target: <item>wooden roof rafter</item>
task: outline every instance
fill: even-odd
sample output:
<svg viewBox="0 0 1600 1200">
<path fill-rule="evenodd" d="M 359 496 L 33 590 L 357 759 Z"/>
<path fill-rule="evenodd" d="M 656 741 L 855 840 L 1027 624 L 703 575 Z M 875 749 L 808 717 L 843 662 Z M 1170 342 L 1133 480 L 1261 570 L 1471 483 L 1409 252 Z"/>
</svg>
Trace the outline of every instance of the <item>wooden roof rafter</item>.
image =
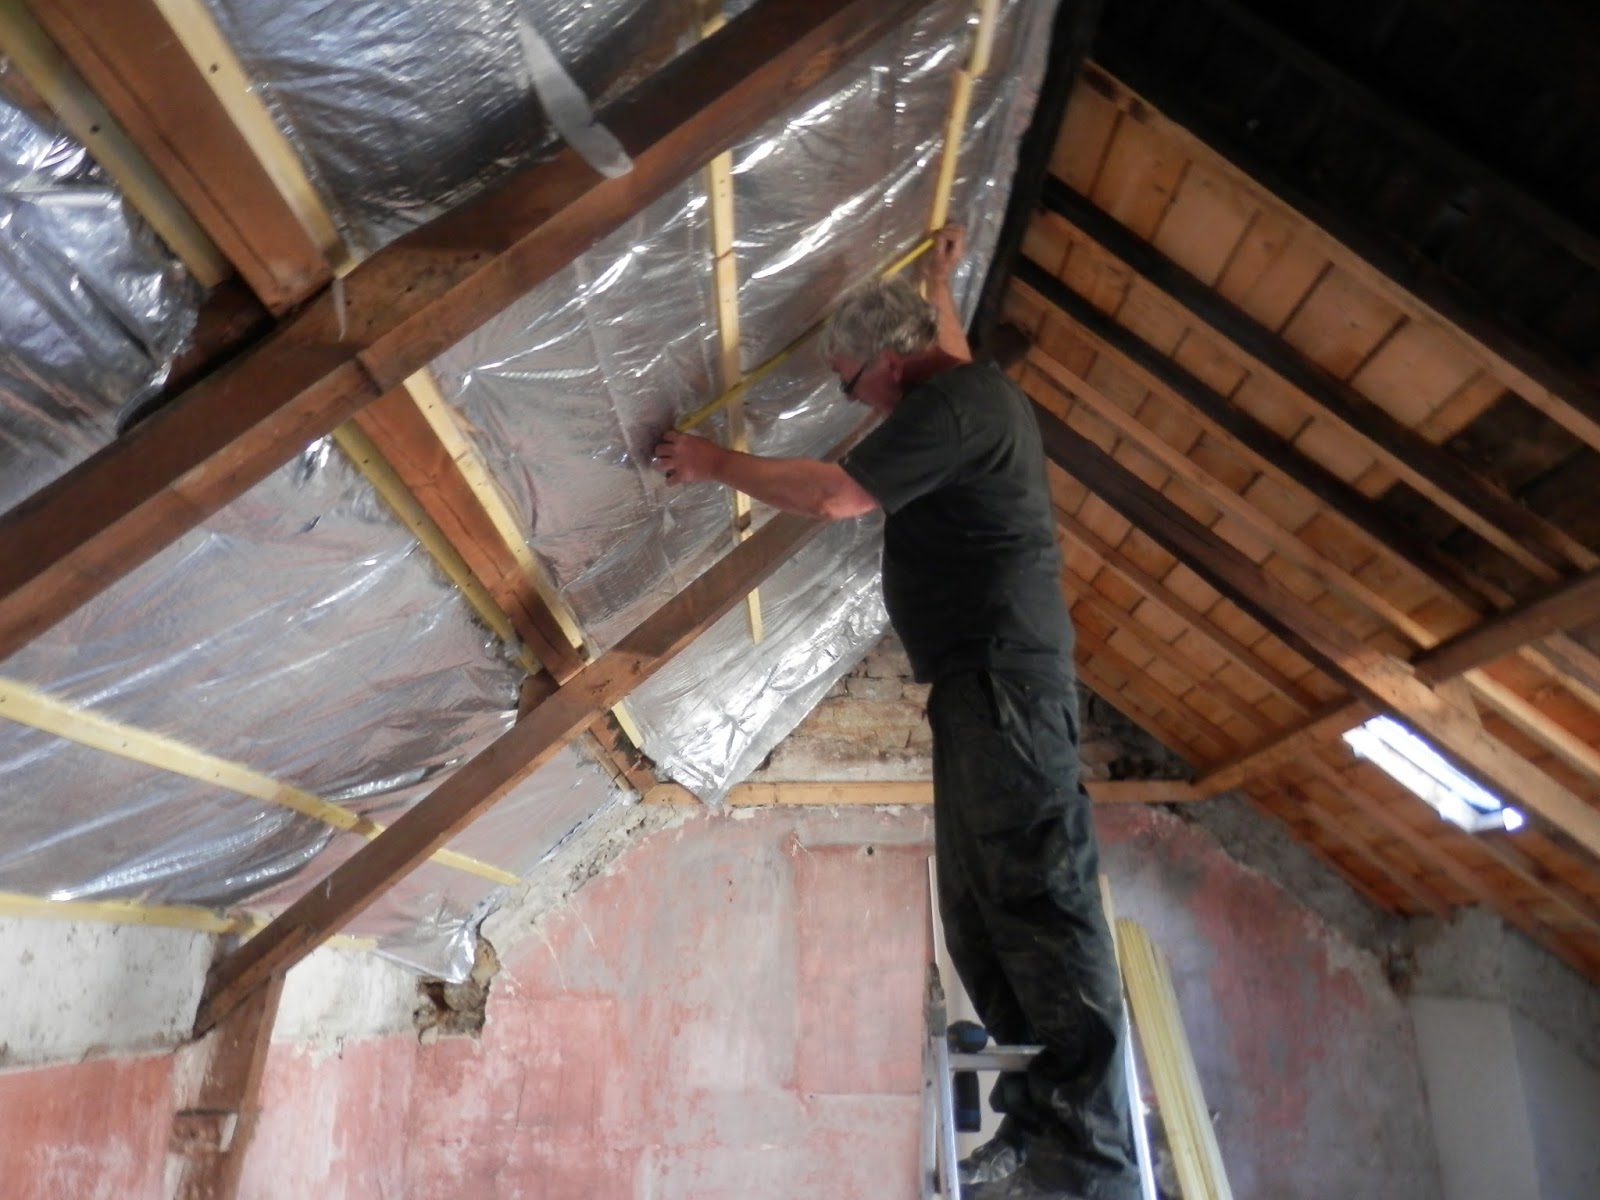
<svg viewBox="0 0 1600 1200">
<path fill-rule="evenodd" d="M 1189 630 L 1225 656 L 1238 669 L 1268 688 L 1291 713 L 1303 714 L 1319 706 L 1320 700 L 1296 679 L 1262 657 L 1255 648 L 1245 643 L 1174 591 L 1123 550 L 1110 544 L 1082 520 L 1078 513 L 1057 503 L 1056 520 L 1070 542 L 1063 552 L 1087 551 L 1108 570 L 1133 586 L 1149 601 L 1185 623 Z M 1057 472 L 1052 471 L 1053 487 Z"/>
<path fill-rule="evenodd" d="M 1400 251 L 1379 241 L 1335 209 L 1305 193 L 1251 148 L 1187 101 L 1181 89 L 1140 67 L 1104 42 L 1096 44 L 1096 61 L 1085 66 L 1083 81 L 1124 115 L 1158 132 L 1161 137 L 1210 163 L 1257 197 L 1276 215 L 1314 239 L 1325 254 L 1412 317 L 1465 342 L 1500 381 L 1543 414 L 1592 447 L 1600 448 L 1600 399 L 1591 383 L 1560 353 L 1525 331 L 1508 332 L 1479 299 L 1461 293 L 1436 266 L 1405 257 Z"/>
<path fill-rule="evenodd" d="M 1470 774 L 1568 833 L 1593 854 L 1600 856 L 1600 811 L 1486 733 L 1475 716 L 1418 680 L 1408 663 L 1364 645 L 1335 622 L 1303 601 L 1119 464 L 1104 451 L 1041 406 L 1038 414 L 1048 454 L 1245 610 L 1299 650 L 1334 679 L 1380 709 L 1392 710 Z"/>
<path fill-rule="evenodd" d="M 1051 178 L 1043 191 L 1046 208 L 1084 244 L 1097 247 L 1180 313 L 1197 323 L 1245 373 L 1241 380 L 1261 374 L 1283 385 L 1285 397 L 1302 405 L 1307 415 L 1334 423 L 1370 446 L 1387 469 L 1530 573 L 1551 582 L 1572 564 L 1584 569 L 1600 563 L 1599 557 L 1547 520 L 1529 510 L 1363 394 L 1353 384 L 1326 371 L 1218 293 L 1133 234 L 1061 181 Z M 1185 372 L 1158 349 L 1145 344 L 1143 354 L 1131 332 L 1117 344 L 1126 357 L 1214 418 L 1222 418 L 1230 408 L 1227 396 L 1207 396 L 1205 385 L 1186 387 Z M 1110 341 L 1122 328 L 1108 312 L 1095 332 Z M 1096 320 L 1081 302 L 1070 313 L 1084 325 Z M 1250 425 L 1236 421 L 1229 433 L 1241 439 Z M 1019 279 L 1034 279 L 1019 269 Z"/>
<path fill-rule="evenodd" d="M 281 311 L 300 302 L 354 264 L 295 150 L 273 121 L 214 22 L 197 0 L 137 0 L 117 7 L 117 19 L 99 22 L 99 0 L 68 0 L 54 7 L 51 23 L 142 134 L 179 191 L 193 198 L 195 180 L 226 179 L 217 195 L 195 205 L 197 216 L 269 310 Z M 420 371 L 333 431 L 334 441 L 426 548 L 492 631 L 502 637 L 529 672 L 548 670 L 557 683 L 583 665 L 582 636 L 524 542 L 515 517 L 427 371 Z M 642 792 L 656 781 L 633 745 L 617 745 L 608 718 L 597 722 L 588 746 L 617 780 Z M 211 102 L 174 106 L 164 90 L 166 79 L 180 80 L 179 92 L 209 91 Z M 639 735 L 618 711 L 633 744 Z M 342 302 L 335 282 L 334 306 Z"/>
<path fill-rule="evenodd" d="M 1212 529 L 1227 526 L 1229 541 L 1248 546 L 1253 559 L 1277 555 L 1286 565 L 1347 601 L 1353 613 L 1366 612 L 1393 627 L 1414 644 L 1428 644 L 1429 631 L 1384 592 L 1303 541 L 1296 533 L 1216 477 L 1208 464 L 1190 450 L 1174 446 L 1152 429 L 1139 412 L 1130 412 L 1083 378 L 1037 350 L 1030 352 L 1028 363 L 1047 384 L 1030 390 L 1036 400 L 1079 429 L 1114 429 L 1120 445 L 1128 447 L 1178 480 L 1219 513 Z"/>
<path fill-rule="evenodd" d="M 1360 836 L 1344 820 L 1290 788 L 1281 788 L 1256 784 L 1243 790 L 1250 801 L 1292 827 L 1301 823 L 1312 827 L 1304 839 L 1346 877 L 1355 880 L 1378 907 L 1386 910 L 1405 909 L 1391 899 L 1374 893 L 1372 880 L 1331 858 L 1334 851 L 1349 855 L 1365 866 L 1381 884 L 1410 905 L 1410 911 L 1447 918 L 1451 904 L 1433 887 L 1419 878 L 1412 864 L 1394 852 L 1393 844 L 1376 844 Z"/>
<path fill-rule="evenodd" d="M 1555 939 L 1563 943 L 1574 930 L 1589 941 L 1583 954 L 1567 945 L 1562 953 L 1569 963 L 1590 974 L 1600 967 L 1600 907 L 1560 881 L 1542 877 L 1502 835 L 1471 835 L 1438 818 L 1429 808 L 1374 767 L 1339 751 L 1347 766 L 1334 767 L 1326 751 L 1309 754 L 1274 780 L 1261 782 L 1293 789 L 1313 804 L 1320 797 L 1337 797 L 1360 806 L 1364 815 L 1406 843 L 1480 902 L 1489 905 L 1547 946 Z M 1534 891 L 1549 912 L 1507 899 L 1482 873 L 1466 865 L 1449 846 L 1469 848 Z M 1402 810 L 1420 814 L 1430 832 L 1425 834 L 1399 815 Z"/>
<path fill-rule="evenodd" d="M 1220 480 L 1213 480 L 1191 447 L 1170 444 L 1152 428 L 1154 423 L 1142 408 L 1130 412 L 1104 396 L 1086 380 L 1036 347 L 1028 352 L 1027 364 L 1044 375 L 1051 389 L 1070 396 L 1077 405 L 1087 404 L 1095 417 L 1110 424 L 1125 441 L 1150 454 L 1176 476 L 1200 488 L 1204 497 L 1266 539 L 1271 550 L 1295 556 L 1299 566 L 1321 581 L 1374 608 L 1418 646 L 1429 648 L 1437 643 L 1441 632 L 1451 632 L 1468 609 L 1447 613 L 1451 624 L 1439 629 L 1437 608 L 1425 624 L 1385 600 L 1381 592 L 1346 572 L 1340 572 L 1290 536 Z M 1600 779 L 1600 755 L 1511 688 L 1477 670 L 1468 670 L 1466 681 L 1482 702 L 1592 778 Z M 1550 632 L 1552 625 L 1575 617 L 1596 599 L 1596 585 L 1587 578 L 1560 586 L 1515 627 L 1534 635 Z M 1051 309 L 1068 312 L 1080 328 L 1107 321 L 1053 278 L 1024 262 L 1019 279 Z M 1292 475 L 1297 458 L 1291 450 L 1274 459 L 1261 447 L 1250 447 L 1260 468 Z M 1406 545 L 1390 545 L 1380 533 L 1373 539 L 1399 561 L 1404 561 Z M 1205 385 L 1190 379 L 1185 397 L 1194 405 Z M 1217 430 L 1223 441 L 1238 444 L 1230 430 Z M 1144 347 L 1146 361 L 1158 353 L 1151 347 Z M 1504 638 L 1511 625 L 1496 625 Z M 1175 366 L 1166 379 L 1183 372 Z"/>
<path fill-rule="evenodd" d="M 1119 638 L 1126 638 L 1154 660 L 1159 660 L 1183 675 L 1194 691 L 1203 694 L 1211 704 L 1253 729 L 1258 736 L 1275 733 L 1276 729 L 1249 700 L 1236 694 L 1195 657 L 1193 647 L 1165 641 L 1133 612 L 1120 607 L 1097 590 L 1092 582 L 1074 570 L 1069 562 L 1063 573 L 1064 588 L 1078 631 L 1095 636 L 1094 629 L 1102 630 L 1097 639 L 1109 643 Z"/>
<path fill-rule="evenodd" d="M 522 638 L 557 673 L 534 696 L 569 678 L 582 662 L 571 640 L 555 636 L 560 617 L 530 592 L 514 546 L 459 468 L 459 456 L 422 431 L 418 402 L 397 387 L 440 351 L 656 195 L 815 77 L 917 6 L 908 0 L 856 20 L 864 4 L 838 1 L 800 16 L 788 0 L 771 0 L 715 37 L 708 70 L 690 53 L 619 101 L 607 119 L 635 156 L 635 171 L 623 181 L 601 181 L 570 151 L 391 246 L 351 271 L 340 287 L 309 298 L 276 334 L 224 370 L 186 390 L 171 406 L 0 520 L 0 542 L 8 569 L 0 583 L 0 657 L 250 486 L 310 441 L 378 398 L 385 403 L 363 417 L 376 450 L 419 498 L 432 524 L 492 591 Z M 655 778 L 605 720 L 596 720 L 594 741 L 615 774 L 642 792 Z M 199 110 L 209 146 L 221 142 L 235 159 L 255 152 L 219 100 Z M 172 35 L 152 39 L 143 71 L 197 72 L 197 65 Z M 138 19 L 155 29 L 157 0 L 138 0 Z M 248 177 L 270 203 L 271 173 L 261 167 Z M 110 53 L 102 31 L 92 53 Z"/>
</svg>

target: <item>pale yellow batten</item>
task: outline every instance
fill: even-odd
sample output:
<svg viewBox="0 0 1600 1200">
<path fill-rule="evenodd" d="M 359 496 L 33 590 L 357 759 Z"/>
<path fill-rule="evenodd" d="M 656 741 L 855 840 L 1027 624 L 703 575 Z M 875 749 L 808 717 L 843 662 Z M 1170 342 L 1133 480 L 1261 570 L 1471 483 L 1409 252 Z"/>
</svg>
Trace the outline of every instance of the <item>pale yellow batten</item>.
<svg viewBox="0 0 1600 1200">
<path fill-rule="evenodd" d="M 370 839 L 383 832 L 384 825 L 246 767 L 198 750 L 171 738 L 117 722 L 86 709 L 74 706 L 18 681 L 0 678 L 0 716 L 99 751 L 295 811 L 331 827 Z M 457 852 L 442 850 L 434 854 L 433 861 L 509 886 L 520 881 L 516 875 Z"/>
<path fill-rule="evenodd" d="M 950 106 L 945 126 L 943 147 L 929 220 L 929 228 L 936 231 L 948 221 L 949 202 L 969 116 L 975 80 L 986 72 L 990 64 L 997 23 L 999 0 L 978 0 L 976 7 L 976 23 L 966 63 L 954 73 Z"/>
<path fill-rule="evenodd" d="M 20 0 L 0 0 L 0 52 L 10 59 L 64 125 L 114 181 L 129 203 L 138 211 L 202 286 L 214 287 L 233 273 L 224 256 L 51 40 Z"/>
<path fill-rule="evenodd" d="M 18 893 L 0 892 L 0 917 L 58 920 L 179 929 L 219 935 L 250 935 L 265 927 L 271 919 L 268 915 L 250 912 L 224 912 L 196 906 L 180 905 L 157 905 L 121 899 L 89 900 L 66 899 L 58 900 Z M 357 949 L 371 949 L 377 945 L 375 938 L 336 934 L 327 944 Z"/>
<path fill-rule="evenodd" d="M 1123 918 L 1114 922 L 1117 950 L 1139 1043 L 1154 1089 L 1183 1195 L 1190 1200 L 1232 1200 L 1232 1194 L 1177 1003 L 1177 999 L 1165 957 L 1138 923 Z"/>
<path fill-rule="evenodd" d="M 273 119 L 203 0 L 152 0 L 222 106 L 230 120 L 316 248 L 336 272 L 343 273 L 355 264 L 303 165 L 299 155 Z"/>
<path fill-rule="evenodd" d="M 713 158 L 705 169 L 705 184 L 709 206 L 713 293 L 719 331 L 719 383 L 725 392 L 744 380 L 741 358 L 737 263 L 733 247 L 735 219 L 731 152 L 725 151 Z M 741 394 L 727 403 L 727 446 L 737 452 L 748 452 L 749 446 Z M 753 532 L 751 497 L 734 489 L 731 493 L 732 535 L 737 542 L 747 540 Z M 746 596 L 746 608 L 752 643 L 759 644 L 765 636 L 759 588 Z M 702 0 L 701 36 L 710 37 L 727 23 L 717 0 Z"/>
</svg>

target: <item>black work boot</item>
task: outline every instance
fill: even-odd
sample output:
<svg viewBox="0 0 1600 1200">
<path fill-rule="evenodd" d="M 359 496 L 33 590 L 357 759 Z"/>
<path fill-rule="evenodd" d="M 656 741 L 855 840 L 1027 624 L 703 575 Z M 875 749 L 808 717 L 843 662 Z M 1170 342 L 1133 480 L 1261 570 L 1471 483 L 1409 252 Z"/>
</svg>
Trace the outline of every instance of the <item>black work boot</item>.
<svg viewBox="0 0 1600 1200">
<path fill-rule="evenodd" d="M 993 1138 L 980 1146 L 958 1164 L 958 1177 L 964 1196 L 968 1194 L 967 1189 L 979 1184 L 1002 1180 L 1019 1170 L 1026 1158 L 1026 1137 L 1017 1122 L 1007 1116 L 1001 1122 Z"/>
<path fill-rule="evenodd" d="M 963 1200 L 1081 1200 L 1079 1193 L 1066 1191 L 1040 1181 L 1025 1169 L 1020 1169 L 1009 1175 L 996 1181 L 978 1185 L 969 1191 L 964 1187 L 962 1192 Z"/>
</svg>

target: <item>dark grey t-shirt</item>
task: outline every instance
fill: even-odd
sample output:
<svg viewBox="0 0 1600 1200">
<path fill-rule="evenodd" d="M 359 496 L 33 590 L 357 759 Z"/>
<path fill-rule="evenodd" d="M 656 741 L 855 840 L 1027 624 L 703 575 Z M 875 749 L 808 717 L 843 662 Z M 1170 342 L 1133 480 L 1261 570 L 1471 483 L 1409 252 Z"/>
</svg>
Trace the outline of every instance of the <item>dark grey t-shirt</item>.
<svg viewBox="0 0 1600 1200">
<path fill-rule="evenodd" d="M 944 371 L 908 391 L 889 417 L 843 460 L 843 467 L 885 510 L 884 595 L 891 621 L 905 645 L 917 678 L 926 682 L 965 668 L 980 667 L 1037 671 L 1071 679 L 1073 632 L 1060 589 L 1060 561 L 1039 433 L 1028 400 L 992 364 L 969 364 Z"/>
</svg>

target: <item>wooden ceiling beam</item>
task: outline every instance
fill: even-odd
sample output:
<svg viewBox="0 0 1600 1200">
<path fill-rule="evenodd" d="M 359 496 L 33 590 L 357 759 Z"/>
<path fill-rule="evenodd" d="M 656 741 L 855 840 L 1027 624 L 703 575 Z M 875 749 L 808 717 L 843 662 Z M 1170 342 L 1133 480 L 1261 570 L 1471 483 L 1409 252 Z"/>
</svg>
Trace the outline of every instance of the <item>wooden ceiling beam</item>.
<svg viewBox="0 0 1600 1200">
<path fill-rule="evenodd" d="M 209 73 L 190 54 L 182 40 L 197 24 L 212 25 L 201 4 L 184 5 L 185 32 L 175 29 L 159 0 L 50 0 L 30 6 L 42 25 L 161 176 L 267 308 L 278 315 L 288 311 L 333 279 L 326 246 L 319 244 L 238 127 L 213 86 L 212 78 L 224 70 L 239 71 L 230 51 L 212 26 L 213 54 Z"/>
<path fill-rule="evenodd" d="M 1385 511 L 1356 489 L 1297 452 L 1295 447 L 1232 405 L 1162 353 L 1119 324 L 1034 263 L 1024 260 L 1018 268 L 1017 286 L 1072 320 L 1093 348 L 1113 354 L 1161 394 L 1179 398 L 1224 442 L 1248 453 L 1265 473 L 1305 489 L 1361 539 L 1373 541 L 1395 560 L 1418 568 L 1434 585 L 1472 611 L 1480 611 L 1485 601 L 1500 608 L 1511 604 L 1511 598 L 1429 543 L 1423 543 L 1397 527 Z M 1529 642 L 1559 627 L 1557 622 L 1578 623 L 1600 608 L 1600 587 L 1592 587 L 1592 573 L 1555 588 L 1549 602 L 1514 624 L 1509 614 L 1484 623 L 1482 638 L 1490 644 L 1521 627 Z M 1462 633 L 1463 647 L 1451 657 L 1472 666 L 1451 666 L 1441 680 L 1491 659 L 1473 660 L 1483 652 L 1476 630 Z M 1082 380 L 1052 359 L 1040 365 L 1061 384 L 1072 387 Z M 1565 684 L 1562 674 L 1535 653 L 1523 655 L 1542 672 Z M 1419 645 L 1431 645 L 1433 631 L 1411 628 Z M 1436 650 L 1430 650 L 1416 661 L 1420 668 Z M 1572 558 L 1583 561 L 1587 551 L 1573 551 Z M 1525 716 L 1529 708 L 1513 700 Z M 1145 244 L 1123 233 L 1137 247 Z"/>
<path fill-rule="evenodd" d="M 1091 646 L 1080 645 L 1080 658 L 1087 656 L 1099 660 L 1129 680 L 1131 686 L 1146 693 L 1164 708 L 1202 734 L 1205 739 L 1221 747 L 1224 756 L 1239 751 L 1242 739 L 1227 730 L 1167 686 L 1154 678 L 1149 669 L 1134 662 L 1103 639 Z M 1185 678 L 1184 682 L 1193 685 L 1193 681 Z"/>
<path fill-rule="evenodd" d="M 656 672 L 820 531 L 820 522 L 779 513 L 608 651 L 539 703 L 511 729 L 461 767 L 379 836 L 242 946 L 214 964 L 196 1018 L 196 1034 L 208 1030 L 257 989 L 288 970 L 377 899 L 385 891 L 561 749 L 566 743 Z"/>
<path fill-rule="evenodd" d="M 691 48 L 599 115 L 633 158 L 630 174 L 603 180 L 569 148 L 403 237 L 352 270 L 339 294 L 325 289 L 265 341 L 191 388 L 139 426 L 0 518 L 0 659 L 5 657 L 244 492 L 315 439 L 404 381 L 740 137 L 805 93 L 810 86 L 920 8 L 918 0 L 764 0 Z"/>
<path fill-rule="evenodd" d="M 1277 733 L 1275 727 L 1253 706 L 1212 677 L 1207 667 L 1196 662 L 1179 647 L 1164 641 L 1133 614 L 1116 606 L 1096 591 L 1092 584 L 1068 567 L 1063 570 L 1068 602 L 1073 611 L 1074 625 L 1081 631 L 1089 632 L 1077 614 L 1080 609 L 1090 614 L 1106 628 L 1108 636 L 1119 632 L 1135 640 L 1144 651 L 1181 672 L 1195 690 L 1220 707 L 1227 710 L 1263 734 Z"/>
<path fill-rule="evenodd" d="M 457 462 L 434 431 L 414 397 L 404 388 L 393 390 L 355 415 L 354 422 L 365 433 L 418 503 L 511 620 L 518 636 L 559 684 L 582 668 L 583 660 L 560 623 L 540 597 L 478 493 L 469 485 Z"/>
<path fill-rule="evenodd" d="M 1428 650 L 1415 660 L 1418 676 L 1426 682 L 1439 682 L 1501 658 L 1528 644 L 1594 622 L 1600 614 L 1600 569 L 1593 569 L 1520 606 L 1498 614 Z"/>
<path fill-rule="evenodd" d="M 1547 920 L 1533 916 L 1555 932 L 1572 929 L 1600 939 L 1600 912 L 1593 903 L 1557 881 L 1542 877 L 1510 843 L 1508 834 L 1469 834 L 1444 821 L 1399 785 L 1382 776 L 1385 786 L 1404 795 L 1402 803 L 1439 821 L 1439 833 L 1455 843 L 1472 845 L 1535 892 L 1544 902 L 1566 914 L 1566 926 L 1559 928 Z M 1358 805 L 1367 817 L 1407 841 L 1435 862 L 1450 862 L 1452 878 L 1469 876 L 1476 881 L 1475 896 L 1494 895 L 1494 891 L 1435 838 L 1429 838 L 1409 824 L 1353 776 L 1378 770 L 1357 760 L 1350 769 L 1338 769 L 1319 754 L 1311 754 L 1295 765 L 1321 781 L 1334 793 Z"/>
<path fill-rule="evenodd" d="M 1213 794 L 1229 791 L 1296 761 L 1303 755 L 1329 743 L 1376 714 L 1376 707 L 1362 700 L 1346 700 L 1327 705 L 1292 729 L 1275 738 L 1251 748 L 1235 758 L 1217 765 L 1195 782 L 1200 790 Z"/>
<path fill-rule="evenodd" d="M 1411 662 L 1420 681 L 1434 686 L 1478 668 L 1518 649 L 1526 648 L 1537 661 L 1549 655 L 1549 667 L 1561 672 L 1581 668 L 1583 664 L 1563 655 L 1550 631 L 1564 625 L 1587 605 L 1593 605 L 1594 572 L 1518 609 L 1508 612 L 1416 656 Z M 1301 726 L 1216 768 L 1199 782 L 1204 789 L 1227 790 L 1298 755 L 1303 749 L 1329 740 L 1373 715 L 1373 707 L 1358 700 L 1330 705 Z M 1555 729 L 1543 729 L 1565 745 L 1571 735 Z M 1558 644 L 1588 653 L 1569 638 L 1561 637 Z M 1518 697 L 1518 717 L 1527 718 L 1526 702 Z M 1538 647 L 1529 644 L 1540 637 L 1546 640 Z M 1543 714 L 1538 714 L 1541 722 L 1553 725 Z M 1586 754 L 1579 769 L 1588 769 Z"/>
<path fill-rule="evenodd" d="M 1197 749 L 1206 743 L 1207 737 L 1187 723 L 1184 712 L 1169 713 L 1149 696 L 1129 694 L 1107 671 L 1108 664 L 1094 656 L 1080 653 L 1074 662 L 1079 684 L 1085 685 L 1100 698 L 1147 733 L 1162 746 L 1188 764 L 1193 764 L 1203 757 Z M 1163 720 L 1174 727 L 1169 729 L 1163 725 Z"/>
<path fill-rule="evenodd" d="M 1165 584 L 1148 573 L 1126 553 L 1111 545 L 1092 530 L 1075 514 L 1058 505 L 1054 509 L 1058 524 L 1074 543 L 1098 559 L 1104 566 L 1137 588 L 1146 598 L 1180 619 L 1195 633 L 1298 710 L 1305 712 L 1318 707 L 1318 699 L 1293 678 L 1264 660 L 1249 647 L 1227 632 L 1210 617 L 1176 595 Z"/>
<path fill-rule="evenodd" d="M 1359 837 L 1336 816 L 1291 785 L 1276 790 L 1269 781 L 1259 781 L 1254 791 L 1246 790 L 1253 801 L 1261 802 L 1265 799 L 1257 791 L 1268 791 L 1286 798 L 1284 817 L 1290 812 L 1312 824 L 1320 834 L 1334 841 L 1365 862 L 1399 893 L 1407 898 L 1418 911 L 1430 913 L 1441 920 L 1448 919 L 1451 906 L 1435 891 L 1413 875 L 1407 866 L 1384 854 L 1382 847 Z M 1351 873 L 1342 871 L 1348 878 Z"/>
<path fill-rule="evenodd" d="M 1142 118 L 1255 192 L 1269 197 L 1299 223 L 1311 226 L 1335 262 L 1350 269 L 1408 313 L 1415 313 L 1467 340 L 1491 369 L 1526 401 L 1592 447 L 1600 448 L 1600 392 L 1590 375 L 1557 349 L 1526 330 L 1509 328 L 1485 304 L 1457 287 L 1443 270 L 1382 240 L 1331 206 L 1307 194 L 1185 94 L 1184 85 L 1143 67 L 1128 49 L 1100 41 L 1096 46 L 1096 60 L 1082 70 L 1085 82 L 1126 108 L 1137 107 Z"/>
<path fill-rule="evenodd" d="M 227 247 L 235 267 L 272 311 L 281 312 L 330 280 L 330 266 L 347 266 L 348 254 L 297 153 L 278 129 L 216 25 L 199 0 L 135 0 L 115 5 L 116 19 L 105 22 L 102 0 L 61 0 L 51 7 L 51 24 L 66 31 L 80 52 L 112 74 L 98 76 L 122 103 L 141 104 L 134 121 L 170 153 L 159 159 L 175 190 L 192 198 L 213 239 Z M 334 436 L 365 473 L 389 467 L 448 545 L 508 619 L 518 641 L 552 674 L 554 684 L 571 677 L 584 663 L 575 624 L 559 620 L 540 585 L 542 577 L 503 506 L 492 514 L 465 474 L 463 437 L 448 445 L 428 418 L 446 407 L 424 371 L 355 416 L 365 443 L 343 426 Z M 615 748 L 609 720 L 597 720 L 587 746 L 620 783 L 642 790 L 656 781 L 639 755 Z M 209 93 L 209 103 L 173 107 L 165 102 L 172 85 L 185 100 Z M 220 190 L 212 204 L 192 190 L 195 180 L 215 181 Z M 394 503 L 393 492 L 379 484 L 379 492 Z M 424 536 L 431 553 L 439 546 Z M 137 47 L 123 39 L 139 36 Z"/>
<path fill-rule="evenodd" d="M 1210 433 L 1249 457 L 1265 475 L 1311 496 L 1350 533 L 1384 553 L 1404 570 L 1418 573 L 1440 591 L 1475 611 L 1482 607 L 1482 595 L 1464 575 L 1462 566 L 1432 544 L 1403 529 L 1380 504 L 1300 450 L 1290 441 L 1260 423 L 1159 350 L 1110 317 L 1037 264 L 1025 259 L 1018 267 L 1016 282 L 1037 294 L 1041 301 L 1070 319 L 1097 351 L 1110 354 L 1159 394 L 1182 403 Z"/>
<path fill-rule="evenodd" d="M 1277 378 L 1287 385 L 1311 415 L 1326 417 L 1370 446 L 1386 466 L 1433 503 L 1524 568 L 1547 580 L 1556 579 L 1569 562 L 1585 568 L 1600 560 L 1567 533 L 1531 511 L 1347 383 L 1300 354 L 1289 343 L 1189 273 L 1060 180 L 1048 178 L 1041 197 L 1045 208 L 1069 223 L 1129 269 L 1176 308 L 1231 347 L 1244 369 Z M 1135 344 L 1126 355 L 1157 375 L 1186 401 L 1214 420 L 1235 412 L 1235 425 L 1246 427 L 1254 422 L 1197 382 L 1179 391 L 1187 374 L 1151 347 L 1141 354 Z M 1103 337 L 1121 328 L 1078 298 L 1071 315 L 1086 314 Z M 1037 268 L 1029 274 L 1021 264 L 1016 274 L 1032 287 L 1036 276 L 1055 278 Z M 1057 281 L 1057 290 L 1045 295 L 1054 304 L 1061 292 L 1076 295 Z"/>
<path fill-rule="evenodd" d="M 1319 781 L 1348 803 L 1354 803 L 1366 818 L 1408 846 L 1422 859 L 1487 909 L 1492 909 L 1531 938 L 1586 974 L 1592 971 L 1577 954 L 1523 906 L 1505 898 L 1462 862 L 1432 838 L 1425 837 L 1381 803 L 1366 803 L 1353 797 L 1365 797 L 1365 790 L 1314 756 L 1302 764 L 1314 781 Z M 1262 786 L 1280 786 L 1307 806 L 1318 803 L 1306 787 L 1284 779 L 1280 781 L 1262 781 Z"/>
<path fill-rule="evenodd" d="M 1240 794 L 1257 811 L 1278 821 L 1312 854 L 1322 861 L 1330 870 L 1380 912 L 1392 912 L 1398 909 L 1393 898 L 1380 892 L 1376 882 L 1337 859 L 1327 842 L 1337 842 L 1349 855 L 1362 857 L 1381 878 L 1400 891 L 1400 881 L 1404 876 L 1376 862 L 1370 849 L 1335 825 L 1325 826 L 1291 798 L 1278 791 L 1259 788 L 1255 791 L 1246 791 Z"/>
<path fill-rule="evenodd" d="M 1400 717 L 1465 772 L 1498 793 L 1545 818 L 1595 855 L 1600 857 L 1600 811 L 1486 733 L 1477 718 L 1417 679 L 1409 664 L 1362 643 L 1335 622 L 1309 606 L 1231 546 L 1223 542 L 1042 406 L 1035 406 L 1048 455 L 1233 602 L 1365 700 Z"/>
</svg>

